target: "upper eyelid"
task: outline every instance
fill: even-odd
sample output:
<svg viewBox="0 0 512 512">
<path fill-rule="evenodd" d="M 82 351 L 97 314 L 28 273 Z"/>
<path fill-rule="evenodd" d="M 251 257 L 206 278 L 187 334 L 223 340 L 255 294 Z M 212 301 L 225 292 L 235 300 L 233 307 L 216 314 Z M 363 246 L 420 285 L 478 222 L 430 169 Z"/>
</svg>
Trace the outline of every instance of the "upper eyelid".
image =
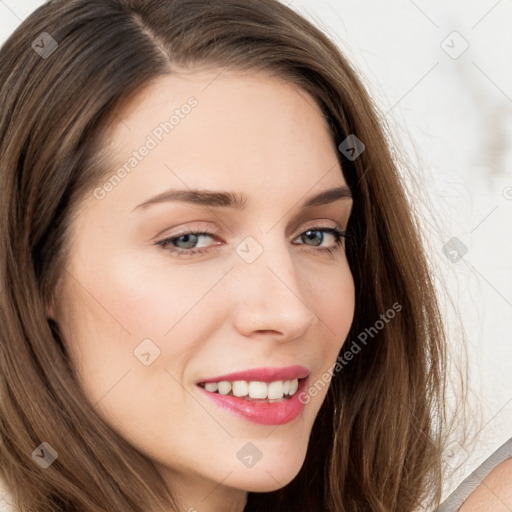
<svg viewBox="0 0 512 512">
<path fill-rule="evenodd" d="M 341 229 L 345 229 L 349 220 L 342 219 L 344 221 L 333 219 L 335 218 L 328 219 L 326 217 L 322 219 L 316 219 L 302 223 L 301 223 L 304 227 L 298 232 L 299 234 L 306 230 L 313 228 L 326 228 L 335 227 Z M 203 231 L 212 233 L 213 234 L 219 234 L 222 229 L 213 227 L 210 221 L 198 221 L 196 224 L 191 227 L 185 227 L 181 229 L 178 229 L 177 234 L 171 236 L 180 236 L 180 234 L 195 233 Z M 334 223 L 334 225 L 323 225 L 327 223 Z M 164 231 L 170 231 L 169 229 Z M 194 224 L 194 222 L 190 223 Z"/>
<path fill-rule="evenodd" d="M 192 228 L 185 228 L 174 233 L 172 233 L 163 237 L 160 242 L 171 239 L 179 238 L 188 234 L 201 234 L 213 237 L 220 237 L 220 233 L 216 229 L 197 226 Z M 302 228 L 294 238 L 296 238 L 311 229 L 337 229 L 344 232 L 347 229 L 345 224 L 334 221 L 335 225 L 323 225 L 322 221 L 317 221 L 312 224 Z"/>
</svg>

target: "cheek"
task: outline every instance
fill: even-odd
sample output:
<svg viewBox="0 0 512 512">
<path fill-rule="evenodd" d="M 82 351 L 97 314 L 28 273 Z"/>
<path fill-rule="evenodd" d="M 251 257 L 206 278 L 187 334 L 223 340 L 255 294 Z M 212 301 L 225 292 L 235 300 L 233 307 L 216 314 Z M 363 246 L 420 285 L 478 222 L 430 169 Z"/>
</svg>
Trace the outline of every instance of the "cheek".
<svg viewBox="0 0 512 512">
<path fill-rule="evenodd" d="M 186 395 L 182 386 L 183 372 L 193 351 L 190 345 L 191 336 L 163 336 L 187 311 L 187 304 L 183 304 L 183 297 L 161 280 L 153 280 L 146 271 L 137 273 L 137 268 L 126 268 L 119 259 L 116 266 L 103 265 L 94 273 L 74 273 L 75 278 L 66 289 L 58 315 L 64 340 L 73 364 L 77 370 L 79 382 L 90 402 L 104 420 L 134 445 L 155 457 L 172 439 L 185 439 L 180 422 L 176 422 L 177 411 L 185 411 Z M 143 364 L 145 352 L 149 352 L 150 365 Z M 145 344 L 143 352 L 137 349 L 143 340 Z M 146 441 L 148 431 L 152 433 L 152 441 Z M 193 439 L 187 439 L 187 443 L 192 443 Z"/>
<path fill-rule="evenodd" d="M 309 282 L 312 295 L 311 300 L 312 308 L 317 316 L 326 336 L 321 338 L 324 343 L 324 349 L 328 355 L 327 359 L 335 358 L 346 338 L 353 320 L 355 308 L 355 288 L 353 278 L 345 259 L 338 267 L 333 267 L 316 279 Z"/>
<path fill-rule="evenodd" d="M 311 286 L 312 291 L 311 304 L 319 319 L 321 335 L 314 337 L 315 346 L 310 352 L 313 370 L 306 388 L 300 396 L 301 401 L 308 405 L 307 410 L 312 416 L 316 416 L 324 400 L 329 388 L 331 379 L 335 378 L 336 370 L 335 365 L 346 340 L 353 320 L 355 309 L 355 291 L 354 282 L 347 263 L 339 269 L 329 273 L 329 280 L 325 279 L 326 287 Z"/>
<path fill-rule="evenodd" d="M 128 381 L 135 383 L 139 379 L 139 391 L 146 384 L 150 389 L 156 382 L 150 382 L 158 371 L 161 375 L 164 366 L 163 359 L 172 364 L 171 370 L 179 379 L 181 370 L 187 365 L 185 359 L 190 353 L 190 337 L 174 335 L 181 328 L 180 319 L 186 316 L 196 298 L 192 292 L 187 292 L 187 284 L 177 271 L 173 277 L 164 275 L 154 266 L 135 262 L 116 254 L 100 260 L 101 254 L 91 251 L 88 255 L 87 264 L 83 258 L 80 265 L 70 267 L 70 277 L 63 288 L 57 315 L 63 339 L 69 354 L 91 399 L 95 402 L 114 386 L 128 388 Z M 130 378 L 124 380 L 122 385 L 118 385 L 128 372 Z M 133 387 L 132 392 L 141 393 Z M 149 360 L 152 364 L 144 365 Z"/>
<path fill-rule="evenodd" d="M 65 315 L 59 315 L 66 326 L 63 334 L 68 350 L 91 400 L 95 402 L 108 392 L 111 399 L 116 395 L 111 389 L 123 389 L 126 394 L 135 398 L 146 387 L 148 395 L 158 389 L 167 389 L 173 397 L 182 392 L 176 382 L 186 382 L 189 364 L 225 317 L 221 310 L 229 312 L 227 301 L 220 298 L 215 285 L 226 271 L 216 266 L 201 265 L 201 271 L 171 262 L 164 257 L 141 257 L 108 250 L 108 259 L 98 252 L 88 254 L 87 265 L 84 258 L 75 260 L 83 263 L 70 268 L 74 279 L 70 279 L 62 301 Z M 119 398 L 123 402 L 122 392 Z"/>
<path fill-rule="evenodd" d="M 172 336 L 173 331 L 179 330 L 183 321 L 190 323 L 191 319 L 205 319 L 203 300 L 223 274 L 223 270 L 217 265 L 188 266 L 169 261 L 160 255 L 148 257 L 116 258 L 116 263 L 96 281 L 95 287 L 103 302 L 117 319 L 134 335 L 159 338 Z"/>
</svg>

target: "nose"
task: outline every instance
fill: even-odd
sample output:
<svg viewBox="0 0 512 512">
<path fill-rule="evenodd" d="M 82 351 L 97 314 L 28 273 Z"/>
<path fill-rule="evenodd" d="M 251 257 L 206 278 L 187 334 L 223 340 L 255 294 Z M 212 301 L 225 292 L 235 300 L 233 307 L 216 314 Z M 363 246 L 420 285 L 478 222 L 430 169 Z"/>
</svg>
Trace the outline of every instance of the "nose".
<svg viewBox="0 0 512 512">
<path fill-rule="evenodd" d="M 284 242 L 280 241 L 272 244 L 268 243 L 261 254 L 251 263 L 241 257 L 237 259 L 232 275 L 236 284 L 232 292 L 236 302 L 233 313 L 236 328 L 243 336 L 254 336 L 254 333 L 272 335 L 277 341 L 287 341 L 295 339 L 303 335 L 319 320 L 312 304 L 308 304 L 308 298 L 314 297 L 315 293 L 308 294 L 303 285 L 312 279 L 300 279 L 299 270 Z"/>
</svg>

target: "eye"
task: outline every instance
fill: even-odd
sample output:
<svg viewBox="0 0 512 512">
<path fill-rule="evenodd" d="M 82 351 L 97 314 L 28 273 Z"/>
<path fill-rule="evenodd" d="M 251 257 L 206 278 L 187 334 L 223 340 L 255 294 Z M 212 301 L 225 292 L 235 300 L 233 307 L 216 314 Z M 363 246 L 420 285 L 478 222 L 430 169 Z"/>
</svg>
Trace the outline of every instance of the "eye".
<svg viewBox="0 0 512 512">
<path fill-rule="evenodd" d="M 205 232 L 187 232 L 177 236 L 167 238 L 156 243 L 165 248 L 170 252 L 176 254 L 177 256 L 188 255 L 205 252 L 210 249 L 211 245 L 198 250 L 196 245 L 201 237 L 208 237 L 212 238 L 215 236 L 211 233 Z"/>
<path fill-rule="evenodd" d="M 309 229 L 298 237 L 304 240 L 312 241 L 314 247 L 321 245 L 325 238 L 325 234 L 331 235 L 335 240 L 335 247 L 323 247 L 317 250 L 326 251 L 331 253 L 341 248 L 342 244 L 342 240 L 346 237 L 346 232 L 334 227 L 315 227 Z"/>
<path fill-rule="evenodd" d="M 202 238 L 216 238 L 215 234 L 209 232 L 203 231 L 198 232 L 188 231 L 175 236 L 166 238 L 155 243 L 178 257 L 185 256 L 190 256 L 200 253 L 204 253 L 212 249 L 213 245 L 197 245 Z M 326 251 L 331 253 L 342 248 L 342 241 L 346 236 L 346 232 L 334 227 L 313 227 L 304 232 L 294 240 L 300 239 L 307 242 L 313 242 L 311 247 L 314 252 L 322 252 Z M 319 247 L 324 242 L 326 233 L 335 238 L 334 239 L 335 246 L 325 247 Z M 318 250 L 313 248 L 319 246 Z"/>
</svg>

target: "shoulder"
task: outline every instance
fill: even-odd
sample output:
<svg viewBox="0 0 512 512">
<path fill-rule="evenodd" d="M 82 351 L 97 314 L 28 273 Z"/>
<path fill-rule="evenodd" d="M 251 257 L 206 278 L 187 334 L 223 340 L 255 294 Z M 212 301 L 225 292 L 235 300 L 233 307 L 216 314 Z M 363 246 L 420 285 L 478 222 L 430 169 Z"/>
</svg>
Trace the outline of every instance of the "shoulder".
<svg viewBox="0 0 512 512">
<path fill-rule="evenodd" d="M 497 467 L 496 467 L 484 478 L 480 484 L 470 495 L 460 508 L 460 512 L 482 512 L 486 511 L 499 512 L 510 512 L 512 509 L 512 457 L 500 463 Z"/>
<path fill-rule="evenodd" d="M 512 512 L 512 438 L 510 438 L 473 471 L 448 497 L 436 512 Z"/>
</svg>

